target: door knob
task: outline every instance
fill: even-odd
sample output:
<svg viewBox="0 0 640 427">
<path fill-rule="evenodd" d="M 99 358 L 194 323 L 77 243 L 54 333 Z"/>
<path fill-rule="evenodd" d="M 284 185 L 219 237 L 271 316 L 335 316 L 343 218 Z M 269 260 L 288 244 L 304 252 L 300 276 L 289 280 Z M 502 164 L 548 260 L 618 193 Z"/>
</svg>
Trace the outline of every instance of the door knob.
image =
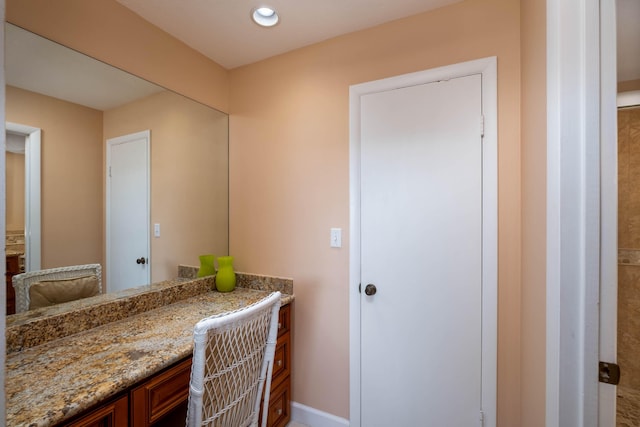
<svg viewBox="0 0 640 427">
<path fill-rule="evenodd" d="M 143 257 L 139 258 L 136 261 L 137 264 L 144 264 L 142 265 L 146 264 L 146 259 Z"/>
<path fill-rule="evenodd" d="M 376 286 L 372 284 L 368 284 L 365 288 L 365 294 L 369 296 L 376 294 L 377 290 Z"/>
</svg>

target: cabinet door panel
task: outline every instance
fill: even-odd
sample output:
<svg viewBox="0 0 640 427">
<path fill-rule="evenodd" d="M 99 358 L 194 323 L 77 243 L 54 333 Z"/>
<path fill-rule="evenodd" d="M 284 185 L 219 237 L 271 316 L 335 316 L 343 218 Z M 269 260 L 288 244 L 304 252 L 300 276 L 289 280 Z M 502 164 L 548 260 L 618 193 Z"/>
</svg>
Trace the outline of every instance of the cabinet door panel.
<svg viewBox="0 0 640 427">
<path fill-rule="evenodd" d="M 288 376 L 285 381 L 273 390 L 270 399 L 269 410 L 267 418 L 267 425 L 270 427 L 284 427 L 290 419 L 290 380 Z"/>
<path fill-rule="evenodd" d="M 67 427 L 128 427 L 128 400 L 127 396 L 124 396 L 91 412 L 87 415 L 77 420 L 65 425 Z"/>
<path fill-rule="evenodd" d="M 290 305 L 286 305 L 281 307 L 279 312 L 278 329 L 278 337 L 279 337 L 290 331 L 290 320 L 291 314 L 290 310 Z"/>
<path fill-rule="evenodd" d="M 274 356 L 274 362 L 272 376 L 272 389 L 278 385 L 285 378 L 289 376 L 290 372 L 290 335 L 288 332 L 287 334 L 278 338 L 277 344 Z"/>
</svg>

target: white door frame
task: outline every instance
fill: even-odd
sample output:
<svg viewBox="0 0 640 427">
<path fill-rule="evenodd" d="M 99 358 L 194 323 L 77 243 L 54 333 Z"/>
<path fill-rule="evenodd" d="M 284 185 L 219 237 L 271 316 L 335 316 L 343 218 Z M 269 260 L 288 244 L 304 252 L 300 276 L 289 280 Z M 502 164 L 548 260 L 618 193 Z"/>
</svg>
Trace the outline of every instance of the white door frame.
<svg viewBox="0 0 640 427">
<path fill-rule="evenodd" d="M 601 267 L 599 293 L 600 308 L 599 319 L 600 326 L 598 334 L 599 344 L 599 360 L 617 363 L 617 323 L 618 301 L 617 295 L 618 285 L 618 240 L 617 236 L 618 224 L 618 155 L 617 132 L 617 67 L 616 4 L 615 0 L 601 0 L 599 5 L 600 9 L 600 47 L 600 122 L 601 188 L 600 263 Z M 616 403 L 617 387 L 613 385 L 598 383 L 598 427 L 616 427 Z"/>
<path fill-rule="evenodd" d="M 615 387 L 598 383 L 598 364 L 600 356 L 615 359 L 615 336 L 611 336 L 611 328 L 615 328 L 615 318 L 600 318 L 600 307 L 607 314 L 615 305 L 617 246 L 617 144 L 615 104 L 615 0 L 547 0 L 547 260 L 546 427 L 611 425 L 611 412 L 615 421 Z"/>
<path fill-rule="evenodd" d="M 483 249 L 483 284 L 482 303 L 483 307 L 482 368 L 482 410 L 485 414 L 485 426 L 496 426 L 497 386 L 497 186 L 497 61 L 495 57 L 481 59 L 351 86 L 350 91 L 350 255 L 349 303 L 350 319 L 350 426 L 357 427 L 361 425 L 360 330 L 360 235 L 360 97 L 372 93 L 476 74 L 482 74 L 482 105 L 484 117 L 483 160 Z"/>
<path fill-rule="evenodd" d="M 106 236 L 106 261 L 105 259 L 107 273 L 106 277 L 106 290 L 110 290 L 110 284 L 111 276 L 108 272 L 110 271 L 111 262 L 110 258 L 111 248 L 111 182 L 109 178 L 109 171 L 108 167 L 111 163 L 111 151 L 110 146 L 112 145 L 143 138 L 146 140 L 146 191 L 147 197 L 146 204 L 147 210 L 146 214 L 147 222 L 146 226 L 148 234 L 150 230 L 151 218 L 150 214 L 151 206 L 151 191 L 150 187 L 151 183 L 150 168 L 150 142 L 151 134 L 150 130 L 147 130 L 139 132 L 125 135 L 118 137 L 107 139 L 106 156 L 106 162 L 107 168 L 105 176 L 106 184 L 106 193 L 105 210 L 106 224 L 105 228 Z M 150 283 L 151 277 L 151 267 L 150 263 L 151 253 L 151 244 L 150 239 L 147 239 L 147 246 L 146 251 L 148 261 L 146 271 L 147 276 L 146 283 Z"/>
<path fill-rule="evenodd" d="M 31 126 L 8 122 L 6 122 L 6 131 L 19 134 L 25 136 L 25 257 L 25 272 L 41 270 L 41 129 Z"/>
</svg>

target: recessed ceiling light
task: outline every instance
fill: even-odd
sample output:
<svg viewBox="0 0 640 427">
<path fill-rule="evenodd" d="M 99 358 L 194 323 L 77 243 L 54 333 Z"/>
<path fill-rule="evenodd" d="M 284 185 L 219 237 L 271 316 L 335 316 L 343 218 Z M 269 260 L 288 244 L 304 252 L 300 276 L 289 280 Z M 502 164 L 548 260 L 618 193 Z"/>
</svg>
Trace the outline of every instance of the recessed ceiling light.
<svg viewBox="0 0 640 427">
<path fill-rule="evenodd" d="M 279 16 L 273 8 L 264 6 L 263 7 L 255 8 L 252 13 L 252 18 L 254 22 L 261 26 L 266 27 L 271 27 L 275 25 L 279 22 Z"/>
</svg>

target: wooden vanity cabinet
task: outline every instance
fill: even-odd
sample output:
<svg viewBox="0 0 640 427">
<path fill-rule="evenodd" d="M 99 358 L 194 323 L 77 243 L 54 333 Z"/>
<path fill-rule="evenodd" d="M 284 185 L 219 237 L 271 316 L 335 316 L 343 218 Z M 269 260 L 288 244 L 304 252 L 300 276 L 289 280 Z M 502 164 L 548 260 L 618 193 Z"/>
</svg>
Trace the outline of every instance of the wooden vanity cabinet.
<svg viewBox="0 0 640 427">
<path fill-rule="evenodd" d="M 188 401 L 191 366 L 191 356 L 157 374 L 131 389 L 122 397 L 95 409 L 71 422 L 63 425 L 67 427 L 170 427 L 181 426 L 185 424 Z M 280 310 L 277 341 L 269 402 L 268 427 L 285 427 L 290 419 L 291 388 L 290 383 L 291 361 L 291 318 L 290 305 L 284 305 Z"/>
<path fill-rule="evenodd" d="M 290 410 L 291 388 L 290 383 L 291 361 L 291 309 L 290 305 L 286 305 L 280 308 L 278 328 L 278 335 L 274 359 L 271 388 L 269 400 L 269 410 L 267 424 L 268 427 L 283 427 L 287 425 L 290 420 Z"/>
</svg>

